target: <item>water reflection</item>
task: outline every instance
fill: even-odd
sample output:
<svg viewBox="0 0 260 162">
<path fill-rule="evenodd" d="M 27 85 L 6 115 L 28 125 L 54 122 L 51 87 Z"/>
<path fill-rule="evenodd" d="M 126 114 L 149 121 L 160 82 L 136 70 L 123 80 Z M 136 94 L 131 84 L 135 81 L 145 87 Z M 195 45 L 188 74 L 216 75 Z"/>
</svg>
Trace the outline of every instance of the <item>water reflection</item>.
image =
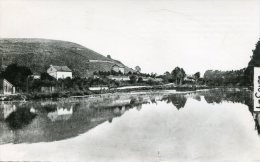
<svg viewBox="0 0 260 162">
<path fill-rule="evenodd" d="M 135 107 L 141 108 L 141 105 L 147 102 L 140 98 L 131 98 L 133 99 L 119 101 L 111 100 L 107 100 L 103 102 L 97 103 L 96 99 L 67 101 L 52 102 L 52 101 L 43 102 L 23 103 L 2 103 L 0 122 L 0 143 L 24 143 L 47 142 L 60 140 L 74 137 L 87 131 L 106 121 L 112 124 L 113 118 L 121 116 L 129 109 Z"/>
<path fill-rule="evenodd" d="M 185 96 L 181 94 L 175 94 L 167 96 L 161 100 L 164 100 L 168 103 L 172 103 L 178 110 L 185 107 L 185 105 L 187 100 L 187 96 Z"/>
<path fill-rule="evenodd" d="M 201 97 L 203 96 L 205 100 L 208 104 L 221 104 L 222 102 L 226 102 L 239 103 L 247 105 L 249 110 L 251 113 L 254 119 L 255 123 L 255 128 L 260 136 L 260 116 L 259 112 L 254 112 L 253 109 L 253 100 L 252 95 L 250 91 L 246 89 L 212 89 L 212 90 L 193 92 L 192 92 L 184 94 L 178 94 L 166 95 L 162 100 L 167 102 L 168 103 L 172 103 L 178 110 L 182 108 L 184 108 L 188 98 L 190 98 L 194 99 L 198 101 L 201 101 Z"/>
<path fill-rule="evenodd" d="M 66 108 L 62 107 L 58 107 L 54 112 L 49 112 L 47 115 L 49 119 L 53 122 L 59 120 L 66 120 L 70 119 L 73 113 L 73 109 L 72 107 Z"/>
<path fill-rule="evenodd" d="M 75 137 L 105 122 L 112 123 L 114 118 L 122 116 L 130 109 L 134 108 L 139 111 L 141 110 L 143 104 L 157 104 L 157 102 L 164 102 L 172 104 L 178 110 L 185 108 L 185 105 L 190 98 L 201 102 L 203 97 L 208 104 L 219 104 L 223 102 L 228 102 L 239 103 L 247 105 L 254 119 L 256 131 L 260 134 L 260 115 L 254 112 L 253 111 L 253 103 L 251 93 L 245 89 L 215 89 L 207 91 L 192 92 L 180 94 L 155 94 L 151 95 L 146 94 L 132 95 L 115 95 L 104 97 L 92 97 L 85 99 L 63 99 L 59 101 L 44 101 L 20 103 L 14 103 L 2 102 L 0 105 L 0 144 L 9 143 L 24 143 L 47 142 L 56 141 Z"/>
<path fill-rule="evenodd" d="M 21 108 L 17 109 L 8 115 L 5 120 L 10 128 L 14 130 L 20 129 L 26 126 L 32 122 L 32 121 L 36 116 L 36 114 L 32 112 L 30 108 Z"/>
</svg>

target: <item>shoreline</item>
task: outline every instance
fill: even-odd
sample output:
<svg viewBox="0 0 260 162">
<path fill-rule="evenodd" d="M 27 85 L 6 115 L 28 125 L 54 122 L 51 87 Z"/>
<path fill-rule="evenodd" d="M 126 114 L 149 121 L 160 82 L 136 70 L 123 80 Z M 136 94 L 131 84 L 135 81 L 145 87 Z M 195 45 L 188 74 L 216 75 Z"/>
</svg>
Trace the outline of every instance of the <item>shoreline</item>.
<svg viewBox="0 0 260 162">
<path fill-rule="evenodd" d="M 0 101 L 27 101 L 42 100 L 46 99 L 57 100 L 61 98 L 85 98 L 94 97 L 102 95 L 108 95 L 124 93 L 139 93 L 141 92 L 146 93 L 160 91 L 176 91 L 173 93 L 188 92 L 193 92 L 198 90 L 202 90 L 218 88 L 225 88 L 223 89 L 230 88 L 246 88 L 250 90 L 250 88 L 249 87 L 241 86 L 212 86 L 178 86 L 172 87 L 160 86 L 142 87 L 132 88 L 133 86 L 129 89 L 125 88 L 115 89 L 104 90 L 94 91 L 88 91 L 85 93 L 83 92 L 79 94 L 80 93 L 74 93 L 70 91 L 57 92 L 51 93 L 25 93 L 13 95 L 1 96 Z"/>
</svg>

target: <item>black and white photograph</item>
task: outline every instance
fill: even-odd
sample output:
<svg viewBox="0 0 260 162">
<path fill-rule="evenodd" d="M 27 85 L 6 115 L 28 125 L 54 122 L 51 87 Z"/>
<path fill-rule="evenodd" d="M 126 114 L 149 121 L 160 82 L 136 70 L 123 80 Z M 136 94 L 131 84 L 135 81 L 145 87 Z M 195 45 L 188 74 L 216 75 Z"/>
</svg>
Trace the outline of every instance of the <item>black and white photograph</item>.
<svg viewBox="0 0 260 162">
<path fill-rule="evenodd" d="M 67 162 L 260 162 L 260 0 L 254 0 L 0 0 L 0 161 Z"/>
</svg>

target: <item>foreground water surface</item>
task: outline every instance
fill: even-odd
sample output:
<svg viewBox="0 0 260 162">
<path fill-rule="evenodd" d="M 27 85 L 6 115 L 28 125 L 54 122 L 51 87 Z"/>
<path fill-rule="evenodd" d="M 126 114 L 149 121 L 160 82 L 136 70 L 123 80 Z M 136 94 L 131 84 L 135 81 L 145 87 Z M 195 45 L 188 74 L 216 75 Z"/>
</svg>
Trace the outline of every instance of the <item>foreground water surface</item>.
<svg viewBox="0 0 260 162">
<path fill-rule="evenodd" d="M 109 161 L 194 161 L 260 161 L 260 115 L 253 111 L 251 93 L 245 89 L 214 89 L 204 91 L 177 93 L 169 91 L 151 92 L 124 94 L 109 94 L 86 98 L 73 98 L 56 101 L 12 102 L 2 102 L 0 106 L 0 161 Z"/>
</svg>

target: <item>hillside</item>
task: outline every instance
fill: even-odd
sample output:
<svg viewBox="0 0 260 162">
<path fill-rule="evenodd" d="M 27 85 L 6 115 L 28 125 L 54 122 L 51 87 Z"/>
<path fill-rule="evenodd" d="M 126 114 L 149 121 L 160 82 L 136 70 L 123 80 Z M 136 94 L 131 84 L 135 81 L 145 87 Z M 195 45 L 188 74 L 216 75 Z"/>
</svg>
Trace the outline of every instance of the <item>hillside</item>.
<svg viewBox="0 0 260 162">
<path fill-rule="evenodd" d="M 108 58 L 96 52 L 78 44 L 70 42 L 64 41 L 44 39 L 0 39 L 0 57 L 3 58 L 3 65 L 8 65 L 12 63 L 29 67 L 33 72 L 39 72 L 37 73 L 45 72 L 49 65 L 66 65 L 73 70 L 73 74 L 77 76 L 84 77 L 91 75 L 95 71 L 110 71 L 112 66 L 115 64 L 122 65 L 124 66 L 121 62 Z M 89 60 L 99 60 L 102 62 L 92 62 Z M 127 72 L 132 69 L 125 66 Z"/>
</svg>

